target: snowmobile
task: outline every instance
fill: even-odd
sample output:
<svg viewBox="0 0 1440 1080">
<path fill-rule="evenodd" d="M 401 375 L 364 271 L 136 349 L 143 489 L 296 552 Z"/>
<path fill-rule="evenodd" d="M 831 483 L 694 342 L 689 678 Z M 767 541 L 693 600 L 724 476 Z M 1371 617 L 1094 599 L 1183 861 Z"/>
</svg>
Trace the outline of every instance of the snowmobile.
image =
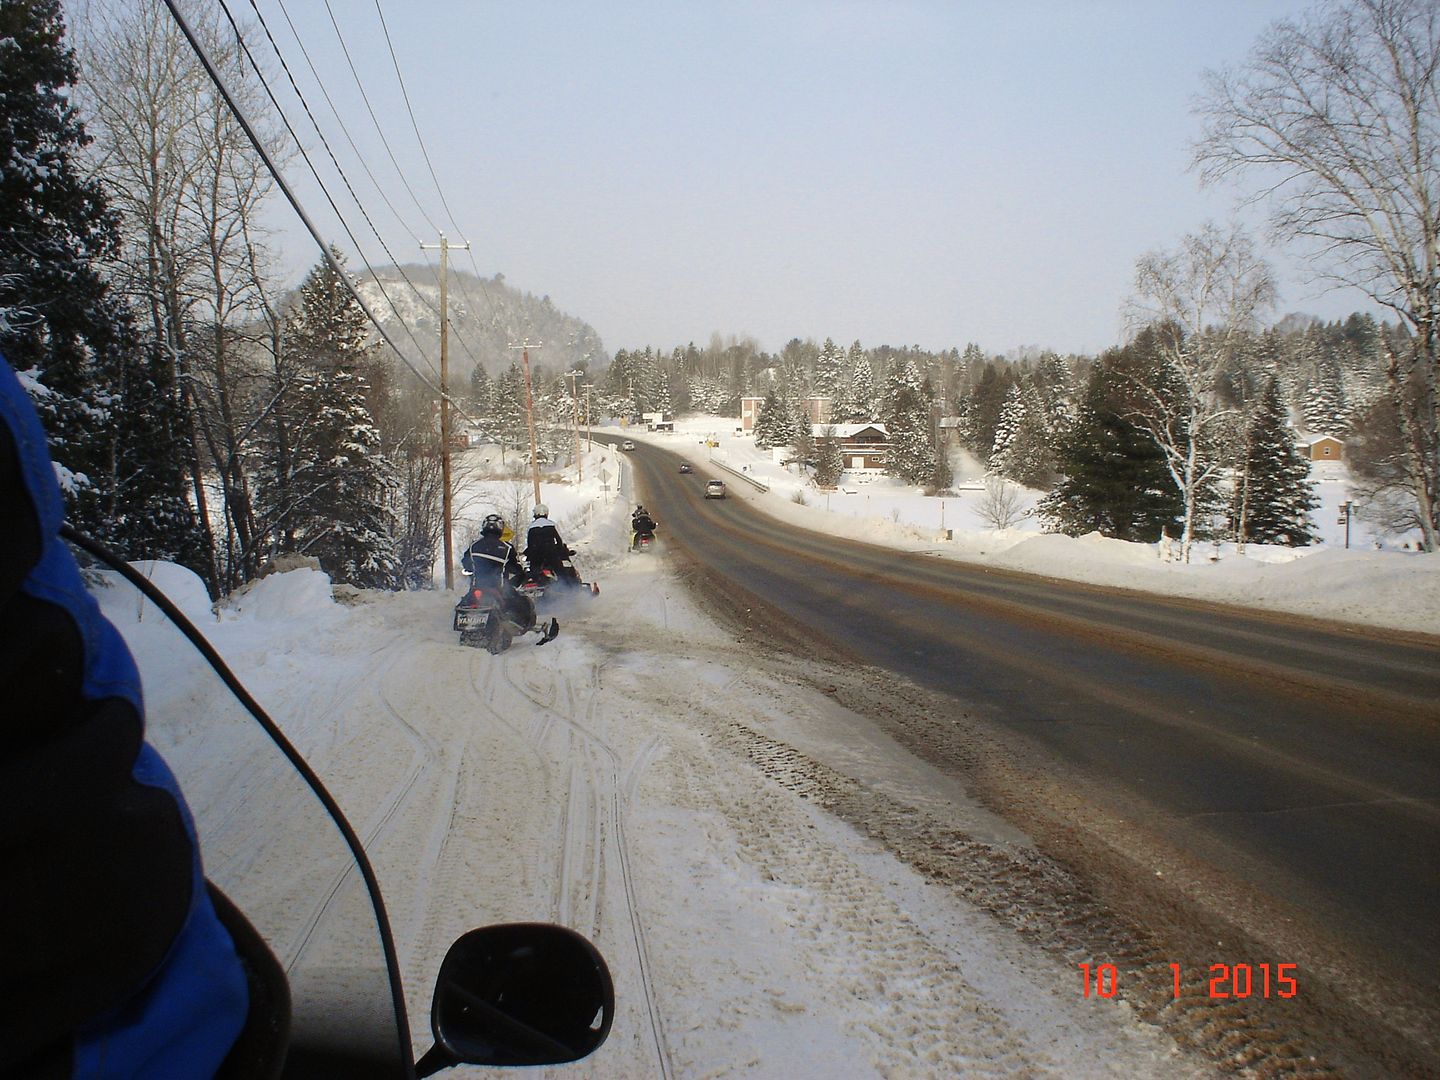
<svg viewBox="0 0 1440 1080">
<path fill-rule="evenodd" d="M 526 581 L 520 588 L 538 603 L 548 597 L 552 603 L 560 598 L 576 595 L 583 591 L 594 597 L 599 595 L 600 589 L 598 583 L 584 581 L 571 560 L 575 553 L 573 549 L 565 547 L 566 557 L 561 560 L 558 571 L 548 567 L 529 566 Z"/>
<path fill-rule="evenodd" d="M 396 945 L 376 874 L 357 832 L 314 770 L 171 599 L 121 558 L 67 526 L 61 532 L 69 542 L 115 572 L 158 608 L 191 643 L 230 692 L 203 696 L 209 704 L 200 730 L 191 724 L 186 737 L 224 742 L 228 752 L 170 759 L 188 796 L 204 848 L 209 892 L 245 966 L 250 1002 L 249 1018 L 218 1076 L 273 1080 L 418 1080 L 455 1065 L 521 1066 L 561 1064 L 591 1055 L 608 1038 L 615 1012 L 614 986 L 604 958 L 587 938 L 558 924 L 512 923 L 473 929 L 457 937 L 440 963 L 433 988 L 430 1023 L 435 1044 L 416 1060 Z M 204 665 L 178 665 L 165 673 L 168 680 L 208 679 Z M 262 815 L 259 834 L 247 816 Z"/>
<path fill-rule="evenodd" d="M 460 644 L 475 647 L 484 646 L 490 653 L 498 655 L 509 648 L 515 637 L 532 632 L 539 634 L 539 646 L 554 640 L 559 631 L 558 621 L 552 617 L 542 624 L 538 622 L 534 595 L 523 587 L 517 588 L 501 578 L 497 588 L 494 576 L 471 575 L 469 586 L 454 608 L 453 629 L 460 632 Z"/>
<path fill-rule="evenodd" d="M 639 552 L 646 553 L 653 551 L 655 543 L 655 536 L 653 531 L 636 531 L 632 545 L 632 550 Z"/>
</svg>

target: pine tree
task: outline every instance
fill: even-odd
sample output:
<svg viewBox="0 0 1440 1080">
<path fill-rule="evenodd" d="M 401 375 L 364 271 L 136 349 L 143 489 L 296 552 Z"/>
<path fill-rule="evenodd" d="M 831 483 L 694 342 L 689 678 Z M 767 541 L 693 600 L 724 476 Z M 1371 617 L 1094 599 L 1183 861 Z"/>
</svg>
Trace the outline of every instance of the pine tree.
<svg viewBox="0 0 1440 1080">
<path fill-rule="evenodd" d="M 28 371 L 66 495 L 67 515 L 83 530 L 111 544 L 131 558 L 167 558 L 195 566 L 203 564 L 199 529 L 185 497 L 173 389 L 160 357 L 143 349 L 129 316 L 96 267 L 117 249 L 116 224 L 99 183 L 80 174 L 75 159 L 90 141 L 67 95 L 78 74 L 57 0 L 0 0 L 0 285 L 0 351 L 16 369 Z"/>
<path fill-rule="evenodd" d="M 292 355 L 302 367 L 295 393 L 308 426 L 294 432 L 293 470 L 282 492 L 275 486 L 262 495 L 286 547 L 316 557 L 333 581 L 365 587 L 394 587 L 399 563 L 389 500 L 394 484 L 392 469 L 381 453 L 381 438 L 366 401 L 369 385 L 366 375 L 376 349 L 368 343 L 368 319 L 330 263 L 323 262 L 314 267 L 301 287 L 298 309 L 288 318 L 285 338 Z"/>
<path fill-rule="evenodd" d="M 493 381 L 482 365 L 477 364 L 472 371 L 470 382 L 470 400 L 478 413 L 485 415 L 491 407 L 493 391 Z"/>
<path fill-rule="evenodd" d="M 784 407 L 783 402 L 773 389 L 766 393 L 756 416 L 753 432 L 756 449 L 767 450 L 776 445 L 783 445 L 785 432 Z"/>
<path fill-rule="evenodd" d="M 1298 450 L 1276 380 L 1269 381 L 1246 426 L 1244 451 L 1236 477 L 1231 513 L 1234 532 L 1241 541 L 1305 546 L 1314 540 L 1309 513 L 1318 505 L 1310 478 L 1310 465 Z"/>
<path fill-rule="evenodd" d="M 844 388 L 832 412 L 832 418 L 839 423 L 862 423 L 875 419 L 878 413 L 878 403 L 874 380 L 874 371 L 870 360 L 856 341 L 852 346 L 849 353 L 850 374 Z"/>
<path fill-rule="evenodd" d="M 1335 360 L 1327 355 L 1316 363 L 1302 406 L 1306 427 L 1312 432 L 1340 437 L 1347 432 L 1348 426 L 1341 370 Z"/>
<path fill-rule="evenodd" d="M 495 381 L 492 403 L 491 415 L 496 433 L 503 447 L 516 448 L 528 444 L 528 426 L 526 416 L 524 377 L 519 361 L 512 361 L 508 368 Z"/>
<path fill-rule="evenodd" d="M 932 479 L 936 471 L 936 451 L 930 420 L 931 402 L 924 389 L 924 380 L 913 359 L 893 363 L 886 381 L 883 409 L 883 416 L 890 442 L 886 471 L 910 484 L 925 484 Z"/>
<path fill-rule="evenodd" d="M 1012 386 L 1000 415 L 995 444 L 989 462 L 989 470 L 1030 487 L 1047 489 L 1056 478 L 1053 448 L 1056 422 L 1035 382 L 1028 375 Z"/>
<path fill-rule="evenodd" d="M 812 386 L 815 395 L 836 399 L 845 387 L 845 353 L 833 340 L 827 337 L 822 345 L 816 360 Z"/>
<path fill-rule="evenodd" d="M 1011 386 L 1000 413 L 988 462 L 988 470 L 1013 478 L 1009 472 L 1011 448 L 1018 436 L 1024 419 L 1024 402 L 1021 392 L 1020 383 Z"/>
<path fill-rule="evenodd" d="M 1059 449 L 1058 464 L 1064 478 L 1040 504 L 1038 513 L 1048 530 L 1077 536 L 1097 531 L 1111 538 L 1152 543 L 1182 518 L 1183 502 L 1169 475 L 1163 453 L 1150 436 L 1125 417 L 1130 407 L 1124 402 L 1125 379 L 1102 363 L 1093 375 L 1072 429 Z"/>
<path fill-rule="evenodd" d="M 838 440 L 833 426 L 826 426 L 815 446 L 816 460 L 814 476 L 816 484 L 822 487 L 835 487 L 844 470 L 844 463 Z"/>
</svg>

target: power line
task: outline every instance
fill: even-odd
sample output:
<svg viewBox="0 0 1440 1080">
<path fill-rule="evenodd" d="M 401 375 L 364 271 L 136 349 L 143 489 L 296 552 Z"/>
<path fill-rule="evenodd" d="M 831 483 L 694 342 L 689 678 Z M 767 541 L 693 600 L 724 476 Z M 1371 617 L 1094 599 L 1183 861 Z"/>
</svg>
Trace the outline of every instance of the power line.
<svg viewBox="0 0 1440 1080">
<path fill-rule="evenodd" d="M 380 2 L 375 0 L 376 10 L 409 117 L 419 146 L 438 196 L 452 227 L 458 232 L 463 233 L 445 197 L 416 118 Z M 475 276 L 495 319 L 499 322 L 499 313 L 484 284 L 473 254 L 473 246 L 467 246 L 465 250 L 475 271 Z M 465 286 L 463 277 L 457 279 L 467 299 L 473 306 Z"/>
<path fill-rule="evenodd" d="M 217 0 L 235 34 L 237 42 L 254 70 L 259 81 L 271 103 L 279 115 L 316 182 L 350 241 L 360 254 L 360 258 L 422 359 L 428 364 L 423 349 L 386 290 L 383 283 L 360 251 L 359 243 L 329 192 L 283 109 L 276 98 L 267 81 L 226 1 Z"/>
<path fill-rule="evenodd" d="M 438 233 L 442 231 L 425 210 L 408 181 L 389 142 L 379 122 L 339 26 L 329 0 L 324 0 L 326 10 L 354 80 L 360 92 L 362 99 L 389 158 L 406 190 L 432 233 Z"/>
<path fill-rule="evenodd" d="M 310 107 L 309 103 L 297 82 L 267 23 L 255 0 L 249 0 L 251 8 L 255 12 L 260 25 L 288 80 L 294 93 L 299 100 L 312 126 L 320 140 L 337 172 L 338 172 L 346 188 L 369 228 L 372 233 L 380 244 L 386 255 L 419 300 L 440 318 L 440 313 L 434 304 L 429 301 L 405 272 L 403 268 L 390 250 L 383 237 L 374 223 L 351 183 L 348 176 L 343 168 L 340 164 L 329 142 L 324 133 L 321 129 Z M 473 363 L 479 362 L 469 348 L 463 337 L 457 332 L 457 337 L 463 349 Z M 265 82 L 263 74 L 259 73 L 257 67 L 257 73 L 260 77 L 263 84 Z M 277 111 L 279 108 L 278 102 L 275 102 L 273 94 L 270 99 L 276 104 Z M 255 66 L 255 60 L 251 57 L 252 66 Z M 378 275 L 374 275 L 373 269 L 371 275 L 376 277 L 378 283 Z M 303 53 L 305 51 L 302 42 L 301 47 Z M 246 52 L 247 57 L 250 55 L 247 47 Z M 291 128 L 287 120 L 286 128 Z M 351 140 L 352 150 L 354 147 L 353 139 Z M 236 33 L 239 38 L 239 31 L 237 27 Z M 331 103 L 332 112 L 334 110 L 333 103 Z M 327 101 L 329 101 L 328 94 L 326 94 Z M 294 134 L 293 129 L 291 129 L 292 136 Z M 343 121 L 341 126 L 344 131 Z M 227 8 L 227 16 L 230 15 Z M 232 26 L 235 24 L 232 18 Z M 372 174 L 371 179 L 375 180 Z M 306 55 L 308 62 L 308 52 Z M 314 71 L 312 64 L 312 74 Z M 282 109 L 282 119 L 284 114 Z M 346 133 L 348 139 L 348 130 Z M 363 165 L 363 156 L 361 159 Z M 352 235 L 352 243 L 354 239 Z M 337 112 L 337 119 L 339 119 Z M 387 198 L 387 205 L 389 205 Z M 418 348 L 418 342 L 416 342 Z"/>
<path fill-rule="evenodd" d="M 334 255 L 274 162 L 271 156 L 220 75 L 207 51 L 177 7 L 177 0 L 163 0 L 167 8 L 257 154 L 317 244 L 325 260 L 364 312 L 383 339 L 419 380 L 439 397 L 446 396 L 421 372 L 405 356 L 376 317 Z M 457 403 L 450 401 L 461 415 L 473 420 Z"/>
</svg>

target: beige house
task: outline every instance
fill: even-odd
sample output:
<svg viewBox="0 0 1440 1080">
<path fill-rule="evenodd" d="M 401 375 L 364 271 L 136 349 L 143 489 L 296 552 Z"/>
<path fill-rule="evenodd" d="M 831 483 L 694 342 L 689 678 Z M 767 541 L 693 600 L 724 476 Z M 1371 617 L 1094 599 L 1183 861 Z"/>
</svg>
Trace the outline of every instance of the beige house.
<svg viewBox="0 0 1440 1080">
<path fill-rule="evenodd" d="M 740 402 L 741 408 L 741 430 L 747 434 L 752 433 L 761 407 L 764 401 L 764 397 L 742 397 Z"/>
<path fill-rule="evenodd" d="M 1306 455 L 1311 461 L 1338 461 L 1342 459 L 1343 451 L 1343 442 L 1334 436 L 1326 435 L 1310 436 L 1308 441 L 1302 440 L 1299 444 L 1302 453 Z"/>
<path fill-rule="evenodd" d="M 812 424 L 824 424 L 828 422 L 831 414 L 832 398 L 819 396 L 811 396 L 803 399 L 802 406 Z M 754 425 L 764 401 L 764 397 L 741 397 L 741 430 L 747 434 L 753 432 Z"/>
</svg>

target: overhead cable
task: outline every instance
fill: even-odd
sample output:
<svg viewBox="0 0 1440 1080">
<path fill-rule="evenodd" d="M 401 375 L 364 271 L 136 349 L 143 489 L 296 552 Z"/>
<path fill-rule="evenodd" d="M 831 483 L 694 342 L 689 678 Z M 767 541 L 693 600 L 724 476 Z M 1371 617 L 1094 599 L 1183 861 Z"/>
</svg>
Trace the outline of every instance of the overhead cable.
<svg viewBox="0 0 1440 1080">
<path fill-rule="evenodd" d="M 338 261 L 316 226 L 279 170 L 251 124 L 216 68 L 212 59 L 177 6 L 177 0 L 164 0 L 165 5 L 262 162 L 275 180 L 287 200 L 317 244 L 324 259 L 355 300 L 382 338 L 418 379 L 438 397 L 449 402 L 462 417 L 474 420 L 464 409 L 409 361 L 374 314 Z"/>
</svg>

